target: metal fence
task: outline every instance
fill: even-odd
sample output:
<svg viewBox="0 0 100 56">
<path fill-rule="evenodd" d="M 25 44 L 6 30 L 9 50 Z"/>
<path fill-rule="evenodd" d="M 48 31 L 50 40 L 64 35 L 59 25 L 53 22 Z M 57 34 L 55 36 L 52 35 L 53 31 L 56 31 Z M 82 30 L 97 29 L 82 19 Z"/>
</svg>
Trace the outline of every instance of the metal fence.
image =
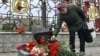
<svg viewBox="0 0 100 56">
<path fill-rule="evenodd" d="M 17 26 L 18 27 L 24 26 L 27 31 L 30 31 L 31 29 L 32 24 L 36 21 L 42 23 L 42 24 L 44 27 L 48 27 L 48 23 L 49 24 L 53 21 L 54 21 L 56 17 L 55 14 L 54 7 L 58 2 L 60 0 L 1 0 L 0 3 L 0 31 L 13 31 L 13 28 Z"/>
<path fill-rule="evenodd" d="M 24 26 L 27 31 L 31 31 L 32 25 L 36 23 L 34 22 L 39 22 L 43 26 L 47 28 L 50 26 L 48 25 L 52 23 L 55 24 L 57 18 L 55 14 L 55 7 L 54 9 L 55 5 L 56 5 L 63 0 L 0 0 L 0 31 L 13 31 L 13 28 L 17 26 L 18 27 Z M 80 7 L 82 5 L 84 0 L 69 0 L 72 2 L 70 3 L 75 3 L 75 1 L 78 1 L 80 3 Z"/>
</svg>

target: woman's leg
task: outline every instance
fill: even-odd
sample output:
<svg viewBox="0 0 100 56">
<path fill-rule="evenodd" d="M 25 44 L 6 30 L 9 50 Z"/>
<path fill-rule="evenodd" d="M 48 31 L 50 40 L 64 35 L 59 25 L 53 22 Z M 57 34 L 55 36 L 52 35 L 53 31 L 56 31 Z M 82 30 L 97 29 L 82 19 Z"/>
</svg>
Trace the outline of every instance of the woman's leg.
<svg viewBox="0 0 100 56">
<path fill-rule="evenodd" d="M 69 32 L 70 36 L 69 40 L 70 48 L 72 52 L 75 52 L 75 32 Z"/>
<path fill-rule="evenodd" d="M 85 52 L 85 42 L 84 38 L 83 31 L 81 28 L 78 32 L 78 34 L 80 42 L 80 52 Z"/>
</svg>

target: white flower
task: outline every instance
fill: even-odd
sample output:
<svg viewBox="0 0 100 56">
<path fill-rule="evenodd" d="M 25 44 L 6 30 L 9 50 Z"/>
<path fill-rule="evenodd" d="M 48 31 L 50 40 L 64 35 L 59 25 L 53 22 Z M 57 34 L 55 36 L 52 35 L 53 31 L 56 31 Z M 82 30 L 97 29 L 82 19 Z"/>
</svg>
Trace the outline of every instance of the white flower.
<svg viewBox="0 0 100 56">
<path fill-rule="evenodd" d="M 36 45 L 35 47 L 32 48 L 31 53 L 32 54 L 36 54 L 38 52 L 39 48 L 38 49 Z"/>
</svg>

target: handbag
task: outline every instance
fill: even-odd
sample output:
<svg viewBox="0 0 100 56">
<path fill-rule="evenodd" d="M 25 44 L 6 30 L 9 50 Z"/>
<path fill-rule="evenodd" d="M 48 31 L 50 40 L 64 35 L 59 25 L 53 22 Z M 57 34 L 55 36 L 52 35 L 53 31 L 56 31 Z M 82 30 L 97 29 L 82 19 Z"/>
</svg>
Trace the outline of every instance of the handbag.
<svg viewBox="0 0 100 56">
<path fill-rule="evenodd" d="M 92 29 L 94 31 L 90 31 L 92 32 L 90 33 L 93 39 L 96 38 L 96 33 L 94 23 L 93 21 L 88 21 L 90 22 L 86 22 L 86 23 L 88 27 L 88 29 Z"/>
<path fill-rule="evenodd" d="M 94 30 L 92 29 L 88 29 L 88 27 L 86 23 L 87 22 L 83 22 L 83 28 L 82 26 L 83 30 L 83 34 L 84 36 L 85 42 L 89 43 L 93 42 L 93 37 L 92 39 L 91 32 Z"/>
</svg>

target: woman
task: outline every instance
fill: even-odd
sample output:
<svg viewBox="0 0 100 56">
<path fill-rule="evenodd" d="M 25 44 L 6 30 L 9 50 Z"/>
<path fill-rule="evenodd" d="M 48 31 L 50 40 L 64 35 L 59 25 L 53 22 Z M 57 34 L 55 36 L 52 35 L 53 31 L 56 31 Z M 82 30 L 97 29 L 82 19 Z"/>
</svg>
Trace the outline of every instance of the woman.
<svg viewBox="0 0 100 56">
<path fill-rule="evenodd" d="M 51 40 L 54 40 L 58 33 L 61 27 L 63 21 L 65 21 L 67 24 L 69 32 L 70 38 L 69 43 L 71 47 L 70 48 L 72 52 L 75 52 L 75 32 L 77 32 L 80 40 L 80 54 L 84 55 L 85 53 L 85 41 L 83 35 L 84 37 L 83 32 L 83 28 L 82 30 L 83 25 L 83 21 L 85 21 L 86 17 L 84 13 L 78 6 L 72 5 L 66 5 L 65 3 L 61 3 L 57 5 L 57 9 L 61 12 L 60 13 L 57 20 L 57 25 L 53 33 L 53 37 L 52 35 Z"/>
</svg>

